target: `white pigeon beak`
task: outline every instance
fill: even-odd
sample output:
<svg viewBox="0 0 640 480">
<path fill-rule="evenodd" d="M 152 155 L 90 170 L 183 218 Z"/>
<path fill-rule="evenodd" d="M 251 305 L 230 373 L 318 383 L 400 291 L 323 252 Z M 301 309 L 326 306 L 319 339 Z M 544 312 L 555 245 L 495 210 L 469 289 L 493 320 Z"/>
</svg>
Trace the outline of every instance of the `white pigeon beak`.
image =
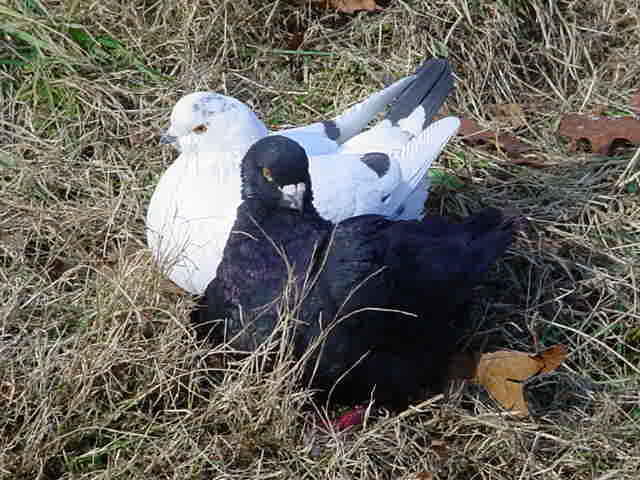
<svg viewBox="0 0 640 480">
<path fill-rule="evenodd" d="M 305 183 L 300 183 L 296 184 L 286 185 L 279 189 L 282 193 L 282 197 L 280 201 L 280 205 L 286 208 L 294 209 L 300 211 L 302 211 L 304 204 L 304 195 L 306 191 L 306 187 Z"/>
</svg>

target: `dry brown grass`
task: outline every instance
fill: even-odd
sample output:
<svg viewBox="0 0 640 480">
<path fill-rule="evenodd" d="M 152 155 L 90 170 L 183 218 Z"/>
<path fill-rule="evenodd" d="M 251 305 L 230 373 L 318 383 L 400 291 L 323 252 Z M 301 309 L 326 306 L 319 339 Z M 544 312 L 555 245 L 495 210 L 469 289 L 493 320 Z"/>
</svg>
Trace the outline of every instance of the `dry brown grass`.
<svg viewBox="0 0 640 480">
<path fill-rule="evenodd" d="M 640 8 L 637 1 L 470 1 L 391 2 L 382 14 L 345 17 L 281 1 L 48 1 L 23 0 L 0 4 L 0 60 L 31 59 L 25 64 L 0 63 L 0 360 L 0 479 L 102 478 L 396 479 L 413 472 L 430 471 L 439 479 L 632 479 L 640 472 L 639 422 L 640 309 L 639 305 L 640 211 L 638 196 L 616 183 L 635 174 L 629 152 L 609 159 L 567 152 L 555 132 L 561 113 L 587 111 L 596 104 L 623 112 L 640 75 Z M 252 104 L 271 125 L 308 122 L 339 110 L 381 86 L 384 79 L 407 74 L 425 55 L 446 52 L 458 77 L 457 90 L 449 104 L 451 111 L 486 122 L 484 104 L 510 102 L 527 105 L 529 125 L 519 134 L 558 166 L 539 170 L 511 165 L 506 158 L 453 143 L 438 168 L 459 180 L 461 188 L 435 187 L 428 207 L 456 216 L 486 205 L 517 208 L 531 217 L 530 233 L 495 270 L 477 305 L 478 330 L 488 346 L 531 350 L 563 341 L 572 352 L 562 371 L 538 380 L 529 389 L 536 416 L 528 421 L 507 417 L 480 392 L 466 387 L 398 415 L 371 417 L 360 432 L 326 436 L 311 426 L 308 396 L 282 377 L 288 366 L 283 360 L 273 372 L 261 370 L 261 355 L 221 367 L 207 349 L 194 343 L 186 321 L 190 301 L 161 279 L 146 251 L 143 232 L 145 208 L 156 179 L 176 154 L 157 145 L 157 131 L 166 125 L 171 106 L 183 93 L 204 88 L 225 91 Z M 303 56 L 279 52 L 304 31 Z"/>
</svg>

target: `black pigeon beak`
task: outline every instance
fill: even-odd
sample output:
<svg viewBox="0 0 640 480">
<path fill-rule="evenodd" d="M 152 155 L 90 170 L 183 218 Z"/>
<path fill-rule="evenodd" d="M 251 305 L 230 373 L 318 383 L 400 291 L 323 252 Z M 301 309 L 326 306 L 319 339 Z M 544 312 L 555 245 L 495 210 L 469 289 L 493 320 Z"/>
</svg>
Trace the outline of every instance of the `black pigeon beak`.
<svg viewBox="0 0 640 480">
<path fill-rule="evenodd" d="M 297 184 L 287 185 L 281 188 L 282 196 L 280 201 L 280 205 L 286 208 L 292 209 L 302 212 L 304 205 L 304 196 L 306 191 L 306 187 L 305 183 L 299 183 Z"/>
</svg>

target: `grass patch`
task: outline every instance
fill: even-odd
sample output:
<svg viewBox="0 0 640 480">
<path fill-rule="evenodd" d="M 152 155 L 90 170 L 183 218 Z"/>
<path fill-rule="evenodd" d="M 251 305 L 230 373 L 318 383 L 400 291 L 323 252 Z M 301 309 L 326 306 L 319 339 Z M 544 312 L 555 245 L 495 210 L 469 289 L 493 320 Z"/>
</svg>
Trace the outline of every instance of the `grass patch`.
<svg viewBox="0 0 640 480">
<path fill-rule="evenodd" d="M 0 129 L 0 357 L 0 476 L 11 478 L 181 478 L 398 478 L 421 471 L 433 471 L 437 478 L 556 478 L 560 479 L 635 478 L 640 467 L 638 398 L 640 349 L 639 304 L 640 212 L 636 161 L 631 150 L 610 158 L 568 153 L 555 132 L 562 113 L 602 108 L 611 115 L 629 112 L 629 99 L 638 89 L 640 42 L 638 17 L 627 2 L 567 2 L 475 1 L 389 2 L 383 13 L 348 16 L 289 2 L 142 2 L 15 1 L 0 6 Z M 271 127 L 311 122 L 333 114 L 413 69 L 424 56 L 447 55 L 457 76 L 457 88 L 448 104 L 450 111 L 484 123 L 487 103 L 518 103 L 527 107 L 527 126 L 517 133 L 538 147 L 554 165 L 540 170 L 511 164 L 507 158 L 454 141 L 433 172 L 433 191 L 427 209 L 458 217 L 485 206 L 516 208 L 531 218 L 529 233 L 496 268 L 474 302 L 477 333 L 469 342 L 477 348 L 510 348 L 531 351 L 562 341 L 571 353 L 563 369 L 531 386 L 536 415 L 527 421 L 506 418 L 484 393 L 467 385 L 398 415 L 374 411 L 361 431 L 331 436 L 312 426 L 317 413 L 308 395 L 292 384 L 286 357 L 270 371 L 260 367 L 270 358 L 266 352 L 222 364 L 219 351 L 195 343 L 186 318 L 192 302 L 161 277 L 145 250 L 144 215 L 155 181 L 176 155 L 158 145 L 158 132 L 166 127 L 171 106 L 183 94 L 198 89 L 218 90 L 248 102 Z"/>
</svg>

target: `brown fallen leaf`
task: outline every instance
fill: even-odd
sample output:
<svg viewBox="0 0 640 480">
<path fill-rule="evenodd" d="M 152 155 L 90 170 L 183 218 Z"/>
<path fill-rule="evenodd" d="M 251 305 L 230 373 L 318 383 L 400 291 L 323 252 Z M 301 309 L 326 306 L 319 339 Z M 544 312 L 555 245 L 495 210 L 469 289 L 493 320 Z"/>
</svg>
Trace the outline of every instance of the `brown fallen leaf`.
<svg viewBox="0 0 640 480">
<path fill-rule="evenodd" d="M 561 121 L 558 132 L 560 136 L 568 137 L 570 141 L 568 147 L 570 151 L 577 151 L 579 141 L 586 141 L 590 143 L 591 151 L 602 155 L 609 155 L 615 141 L 623 140 L 636 145 L 640 145 L 640 119 L 629 117 L 607 117 L 576 114 L 567 114 Z"/>
<path fill-rule="evenodd" d="M 378 11 L 383 9 L 376 4 L 375 0 L 313 0 L 313 3 L 321 4 L 326 8 L 334 8 L 338 11 L 344 13 L 353 13 L 360 10 L 369 11 Z"/>
<path fill-rule="evenodd" d="M 462 136 L 465 143 L 474 146 L 488 144 L 494 145 L 496 149 L 504 151 L 507 155 L 516 156 L 525 152 L 533 150 L 533 147 L 526 144 L 510 133 L 498 133 L 482 127 L 476 121 L 468 119 L 462 118 L 460 128 L 457 134 Z"/>
<path fill-rule="evenodd" d="M 485 353 L 480 357 L 475 376 L 472 381 L 485 387 L 492 397 L 502 405 L 505 409 L 514 411 L 520 415 L 529 415 L 528 407 L 523 394 L 524 382 L 533 376 L 544 373 L 548 373 L 554 370 L 566 359 L 567 351 L 565 345 L 555 345 L 535 354 L 530 354 L 523 352 L 507 350 Z"/>
<path fill-rule="evenodd" d="M 518 128 L 526 125 L 525 116 L 522 107 L 518 104 L 510 103 L 508 104 L 490 104 L 486 106 L 490 113 L 496 121 L 514 128 Z"/>
</svg>

